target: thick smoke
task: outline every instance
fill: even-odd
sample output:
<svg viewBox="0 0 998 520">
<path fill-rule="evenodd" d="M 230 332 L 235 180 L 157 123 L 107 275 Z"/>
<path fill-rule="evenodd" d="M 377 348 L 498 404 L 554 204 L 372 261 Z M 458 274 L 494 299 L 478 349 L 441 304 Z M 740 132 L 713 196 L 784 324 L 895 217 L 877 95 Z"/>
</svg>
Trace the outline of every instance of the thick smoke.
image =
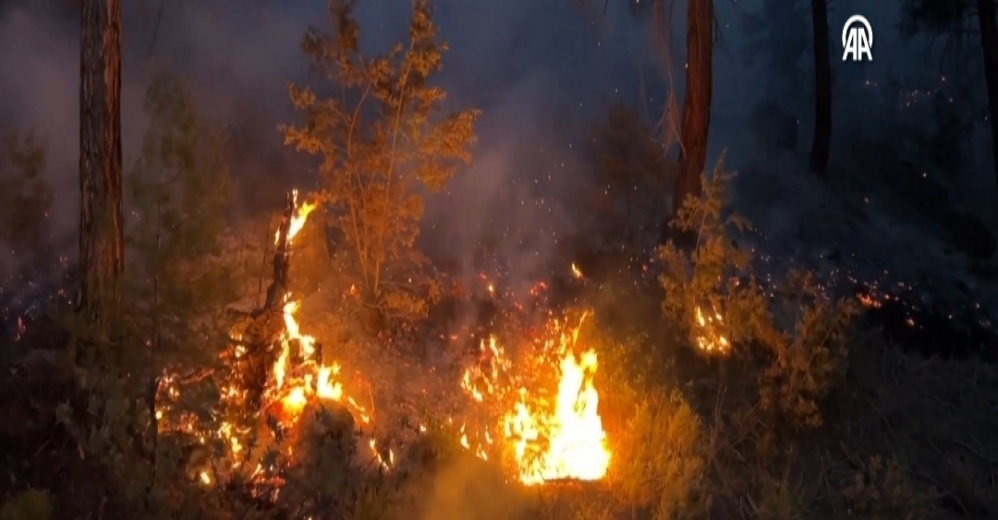
<svg viewBox="0 0 998 520">
<path fill-rule="evenodd" d="M 643 43 L 643 33 L 631 17 L 610 15 L 609 23 L 595 24 L 589 14 L 567 2 L 540 3 L 523 1 L 479 4 L 447 0 L 438 3 L 438 20 L 443 38 L 451 43 L 441 81 L 449 92 L 448 105 L 455 108 L 475 107 L 483 110 L 475 163 L 456 178 L 451 195 L 433 199 L 424 238 L 437 250 L 432 252 L 470 268 L 480 241 L 493 240 L 505 263 L 522 265 L 516 277 L 537 275 L 554 242 L 551 237 L 570 231 L 567 214 L 574 201 L 571 194 L 589 172 L 578 163 L 582 144 L 570 129 L 600 115 L 598 103 L 611 95 L 633 98 L 638 93 L 635 60 Z M 187 78 L 203 114 L 226 126 L 231 136 L 233 171 L 244 186 L 244 205 L 252 211 L 281 203 L 273 194 L 294 185 L 309 188 L 309 161 L 283 146 L 276 126 L 294 118 L 286 92 L 287 81 L 305 79 L 307 66 L 297 46 L 308 25 L 327 25 L 324 2 L 286 4 L 270 1 L 159 2 L 152 0 L 125 6 L 123 33 L 124 56 L 122 110 L 126 167 L 135 156 L 147 121 L 140 104 L 151 74 L 166 67 Z M 17 2 L 0 11 L 0 110 L 4 124 L 38 132 L 48 143 L 48 176 L 58 192 L 51 223 L 55 237 L 73 236 L 77 212 L 78 108 L 78 13 L 59 2 Z M 364 45 L 374 52 L 405 35 L 408 5 L 385 1 L 361 3 L 359 14 Z"/>
</svg>

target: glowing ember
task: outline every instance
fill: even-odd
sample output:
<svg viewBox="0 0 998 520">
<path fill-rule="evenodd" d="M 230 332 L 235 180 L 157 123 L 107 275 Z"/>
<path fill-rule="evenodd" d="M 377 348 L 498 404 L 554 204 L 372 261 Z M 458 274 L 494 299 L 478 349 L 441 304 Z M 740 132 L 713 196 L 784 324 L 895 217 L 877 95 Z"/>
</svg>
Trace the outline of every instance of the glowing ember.
<svg viewBox="0 0 998 520">
<path fill-rule="evenodd" d="M 726 353 L 730 348 L 730 344 L 726 336 L 718 330 L 723 326 L 723 319 L 720 313 L 716 311 L 710 315 L 705 315 L 700 306 L 695 309 L 698 330 L 697 331 L 695 340 L 699 349 L 705 352 L 718 353 Z"/>
</svg>

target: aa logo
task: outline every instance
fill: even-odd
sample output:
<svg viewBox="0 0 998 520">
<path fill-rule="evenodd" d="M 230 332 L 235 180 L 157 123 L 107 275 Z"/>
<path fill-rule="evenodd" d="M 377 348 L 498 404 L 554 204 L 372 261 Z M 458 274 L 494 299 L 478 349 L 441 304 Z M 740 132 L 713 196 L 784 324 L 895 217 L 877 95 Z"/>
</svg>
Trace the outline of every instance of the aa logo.
<svg viewBox="0 0 998 520">
<path fill-rule="evenodd" d="M 842 34 L 842 44 L 844 48 L 843 61 L 872 61 L 873 30 L 869 22 L 864 16 L 858 15 L 853 15 L 846 22 L 843 27 Z"/>
</svg>

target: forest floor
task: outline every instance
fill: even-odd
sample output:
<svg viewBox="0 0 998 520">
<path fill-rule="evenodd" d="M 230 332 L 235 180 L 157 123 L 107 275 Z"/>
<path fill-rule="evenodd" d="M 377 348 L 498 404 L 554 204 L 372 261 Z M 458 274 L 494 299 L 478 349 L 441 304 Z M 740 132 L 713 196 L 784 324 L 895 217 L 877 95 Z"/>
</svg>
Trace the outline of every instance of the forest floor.
<svg viewBox="0 0 998 520">
<path fill-rule="evenodd" d="M 842 382 L 821 402 L 822 424 L 814 429 L 791 430 L 766 424 L 752 395 L 756 377 L 744 363 L 707 361 L 686 348 L 663 346 L 667 340 L 655 289 L 641 276 L 622 274 L 620 269 L 593 269 L 617 273 L 614 280 L 594 281 L 573 299 L 594 308 L 608 331 L 625 319 L 628 328 L 639 327 L 660 357 L 670 359 L 668 371 L 646 396 L 609 393 L 601 403 L 611 447 L 616 439 L 635 439 L 625 430 L 636 427 L 624 411 L 623 398 L 654 404 L 677 392 L 699 418 L 699 469 L 682 466 L 684 434 L 676 414 L 656 418 L 643 440 L 680 454 L 660 468 L 662 484 L 686 489 L 663 494 L 658 486 L 642 491 L 625 478 L 613 478 L 604 483 L 551 485 L 506 495 L 480 487 L 491 474 L 464 464 L 444 465 L 420 477 L 422 518 L 634 518 L 701 517 L 722 518 L 929 518 L 983 518 L 998 515 L 998 446 L 992 433 L 998 430 L 998 374 L 993 366 L 965 356 L 946 360 L 889 343 L 870 313 L 854 327 L 848 363 Z M 82 447 L 55 419 L 56 406 L 74 398 L 47 361 L 6 366 L 0 379 L 0 440 L 7 448 L 0 462 L 4 477 L 3 495 L 9 499 L 0 518 L 12 520 L 49 518 L 26 509 L 54 506 L 54 518 L 94 518 L 113 514 L 114 482 L 100 462 L 83 456 Z M 344 366 L 363 366 L 380 414 L 396 419 L 416 406 L 434 404 L 440 413 L 452 406 L 442 397 L 428 397 L 426 387 L 450 376 L 442 374 L 442 356 L 461 356 L 442 346 L 403 346 L 410 336 L 383 344 L 383 339 L 359 342 L 370 347 L 353 352 L 338 351 Z M 302 322 L 323 323 L 316 335 L 343 339 L 331 321 L 314 318 L 324 312 L 314 295 Z M 25 499 L 24 489 L 48 490 L 51 501 Z M 621 456 L 647 456 L 632 446 L 620 449 Z M 444 483 L 458 491 L 441 493 Z M 613 363 L 614 353 L 607 353 L 605 363 Z"/>
</svg>

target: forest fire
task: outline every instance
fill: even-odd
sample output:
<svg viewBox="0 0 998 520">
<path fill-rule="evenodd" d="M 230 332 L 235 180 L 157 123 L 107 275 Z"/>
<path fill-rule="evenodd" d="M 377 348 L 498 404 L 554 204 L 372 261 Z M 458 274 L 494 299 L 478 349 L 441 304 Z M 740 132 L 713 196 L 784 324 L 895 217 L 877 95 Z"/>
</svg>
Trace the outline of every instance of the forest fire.
<svg viewBox="0 0 998 520">
<path fill-rule="evenodd" d="M 503 447 L 511 452 L 519 481 L 526 485 L 537 485 L 556 480 L 599 480 L 605 476 L 611 457 L 598 409 L 599 397 L 593 381 L 597 366 L 597 355 L 592 349 L 576 353 L 579 332 L 588 314 L 573 328 L 567 329 L 561 320 L 552 320 L 545 329 L 545 337 L 534 345 L 523 366 L 527 370 L 522 373 L 513 370 L 519 366 L 512 363 L 494 336 L 480 344 L 487 363 L 467 369 L 462 380 L 462 386 L 474 401 L 504 408 L 501 421 L 501 434 L 506 443 Z M 462 444 L 481 458 L 487 459 L 493 440 L 487 430 L 477 437 L 481 442 L 476 445 L 469 444 L 467 432 L 462 428 Z M 558 382 L 553 396 L 545 390 L 543 382 L 551 374 Z"/>
<path fill-rule="evenodd" d="M 297 417 L 312 398 L 334 401 L 347 405 L 359 420 L 364 423 L 370 423 L 370 416 L 365 408 L 357 403 L 355 399 L 344 395 L 342 383 L 336 380 L 341 368 L 339 364 L 334 362 L 327 365 L 313 361 L 318 358 L 315 337 L 302 334 L 294 315 L 301 303 L 289 301 L 284 307 L 285 330 L 281 340 L 281 351 L 273 367 L 273 384 L 271 391 L 274 401 L 280 403 L 284 417 Z M 301 357 L 307 360 L 300 366 L 294 366 L 292 352 L 295 344 L 300 351 Z M 294 378 L 288 377 L 293 373 L 301 373 L 300 377 Z"/>
<path fill-rule="evenodd" d="M 370 413 L 352 397 L 345 395 L 342 382 L 337 379 L 341 368 L 338 362 L 326 362 L 315 337 L 303 333 L 295 315 L 300 306 L 300 302 L 291 300 L 291 293 L 287 290 L 283 296 L 282 316 L 283 326 L 279 340 L 280 350 L 273 364 L 266 386 L 264 407 L 272 416 L 280 419 L 283 427 L 293 429 L 308 404 L 316 400 L 336 402 L 346 407 L 354 418 L 365 424 L 371 421 Z M 315 205 L 309 203 L 297 204 L 297 192 L 291 196 L 291 203 L 295 208 L 287 222 L 275 233 L 275 245 L 280 249 L 288 249 L 304 226 L 310 213 L 315 209 Z M 377 449 L 375 441 L 371 439 L 370 446 L 378 463 L 387 470 L 388 464 Z M 389 452 L 387 459 L 394 456 Z"/>
<path fill-rule="evenodd" d="M 510 462 L 509 470 L 522 485 L 536 485 L 559 480 L 599 481 L 606 473 L 611 457 L 598 408 L 600 399 L 593 380 L 598 367 L 596 351 L 578 346 L 580 330 L 589 315 L 587 311 L 574 326 L 550 316 L 538 332 L 528 333 L 528 342 L 510 357 L 495 334 L 480 343 L 479 361 L 465 370 L 460 385 L 473 402 L 460 429 L 460 444 L 482 460 L 496 458 Z M 349 413 L 358 424 L 370 425 L 373 414 L 345 391 L 338 362 L 324 358 L 322 346 L 316 338 L 303 332 L 296 316 L 302 302 L 293 299 L 287 284 L 288 260 L 294 240 L 315 206 L 297 203 L 297 193 L 290 194 L 283 223 L 275 236 L 274 280 L 269 289 L 266 303 L 231 330 L 232 345 L 223 357 L 229 376 L 221 386 L 226 418 L 214 432 L 198 436 L 202 445 L 211 436 L 225 442 L 233 468 L 246 467 L 250 481 L 270 484 L 280 489 L 279 466 L 269 466 L 247 447 L 258 444 L 261 427 L 251 418 L 261 416 L 284 432 L 295 432 L 309 408 L 324 403 L 335 403 Z M 394 452 L 380 449 L 374 439 L 367 439 L 374 460 L 383 471 L 394 466 Z M 300 456 L 276 434 L 274 445 L 291 464 Z M 540 283 L 530 289 L 530 298 L 542 298 L 547 285 Z M 532 314 L 517 300 L 511 306 L 517 316 Z M 497 298 L 495 283 L 484 278 L 490 299 Z M 214 481 L 206 470 L 196 476 L 204 484 Z M 166 390 L 172 396 L 179 391 L 171 382 Z M 198 431 L 197 424 L 186 424 L 184 431 Z M 581 273 L 573 264 L 572 277 L 581 279 Z M 250 417 L 250 423 L 239 423 L 238 416 Z"/>
</svg>

